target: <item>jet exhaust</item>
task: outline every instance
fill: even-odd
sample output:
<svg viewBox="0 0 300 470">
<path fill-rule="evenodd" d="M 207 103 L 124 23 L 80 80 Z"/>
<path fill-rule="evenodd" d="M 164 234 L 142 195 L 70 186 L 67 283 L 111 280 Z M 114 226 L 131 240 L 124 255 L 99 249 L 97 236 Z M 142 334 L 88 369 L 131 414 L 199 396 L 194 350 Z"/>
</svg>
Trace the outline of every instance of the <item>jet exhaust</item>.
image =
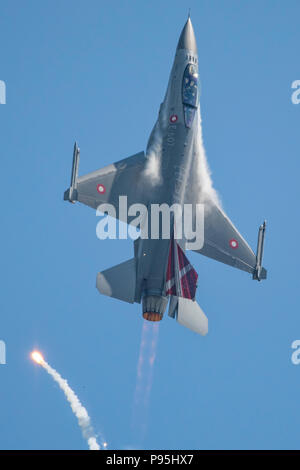
<svg viewBox="0 0 300 470">
<path fill-rule="evenodd" d="M 134 397 L 132 423 L 133 428 L 139 439 L 143 440 L 147 431 L 148 419 L 148 410 L 153 381 L 154 363 L 155 363 L 159 331 L 159 323 L 151 323 L 144 321 L 141 335 L 141 339 L 139 355 L 137 367 L 137 375 L 135 392 Z"/>
<path fill-rule="evenodd" d="M 38 364 L 42 366 L 60 387 L 64 393 L 67 399 L 70 404 L 72 410 L 77 419 L 82 432 L 83 436 L 87 441 L 90 450 L 100 450 L 101 448 L 97 441 L 97 438 L 92 427 L 90 418 L 86 409 L 81 403 L 79 399 L 75 393 L 68 384 L 67 380 L 66 380 L 54 369 L 46 362 L 42 355 L 39 351 L 33 351 L 31 354 L 31 358 Z M 102 442 L 103 449 L 107 448 L 107 443 L 103 439 Z"/>
<path fill-rule="evenodd" d="M 155 295 L 144 295 L 143 300 L 143 318 L 146 320 L 150 321 L 154 321 L 154 322 L 162 320 L 164 312 L 166 308 L 168 302 L 168 298 L 166 297 Z"/>
</svg>

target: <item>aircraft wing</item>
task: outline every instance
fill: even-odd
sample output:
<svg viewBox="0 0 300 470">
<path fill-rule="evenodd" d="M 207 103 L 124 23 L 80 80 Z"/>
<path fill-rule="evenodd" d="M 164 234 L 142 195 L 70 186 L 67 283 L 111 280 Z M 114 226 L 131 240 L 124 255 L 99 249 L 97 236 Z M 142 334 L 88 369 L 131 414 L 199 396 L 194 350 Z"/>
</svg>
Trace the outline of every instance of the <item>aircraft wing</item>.
<svg viewBox="0 0 300 470">
<path fill-rule="evenodd" d="M 248 244 L 221 208 L 215 203 L 211 201 L 205 204 L 204 213 L 204 244 L 201 250 L 194 250 L 201 254 L 250 273 L 256 278 L 258 265 L 256 256 Z M 259 274 L 261 280 L 266 278 L 266 270 L 260 266 L 260 270 Z M 263 238 L 259 245 L 263 246 Z M 262 226 L 259 233 L 261 234 Z"/>
<path fill-rule="evenodd" d="M 137 203 L 141 203 L 146 204 L 145 197 L 145 183 L 142 177 L 142 173 L 145 167 L 146 158 L 144 152 L 141 152 L 83 176 L 77 178 L 79 159 L 79 149 L 75 143 L 74 149 L 72 174 L 70 187 L 64 194 L 64 199 L 73 202 L 78 201 L 97 210 L 100 204 L 108 203 L 114 206 L 117 218 L 119 218 L 119 196 L 127 196 L 127 206 Z"/>
</svg>

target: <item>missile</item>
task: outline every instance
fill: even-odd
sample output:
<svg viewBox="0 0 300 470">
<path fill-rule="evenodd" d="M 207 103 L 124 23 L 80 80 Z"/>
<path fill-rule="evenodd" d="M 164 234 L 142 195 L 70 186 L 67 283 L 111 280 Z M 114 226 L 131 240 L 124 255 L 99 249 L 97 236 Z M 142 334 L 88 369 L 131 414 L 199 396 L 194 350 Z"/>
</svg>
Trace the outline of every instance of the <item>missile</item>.
<svg viewBox="0 0 300 470">
<path fill-rule="evenodd" d="M 258 238 L 257 247 L 256 262 L 256 266 L 253 275 L 253 279 L 256 280 L 260 281 L 262 279 L 266 279 L 266 271 L 262 266 L 263 253 L 266 225 L 266 221 L 264 221 L 264 223 L 259 227 Z"/>
<path fill-rule="evenodd" d="M 75 142 L 74 146 L 73 155 L 73 159 L 72 170 L 70 187 L 64 194 L 64 200 L 68 200 L 69 202 L 74 203 L 77 199 L 77 184 L 78 172 L 79 162 L 80 150 L 77 144 L 77 142 Z"/>
</svg>

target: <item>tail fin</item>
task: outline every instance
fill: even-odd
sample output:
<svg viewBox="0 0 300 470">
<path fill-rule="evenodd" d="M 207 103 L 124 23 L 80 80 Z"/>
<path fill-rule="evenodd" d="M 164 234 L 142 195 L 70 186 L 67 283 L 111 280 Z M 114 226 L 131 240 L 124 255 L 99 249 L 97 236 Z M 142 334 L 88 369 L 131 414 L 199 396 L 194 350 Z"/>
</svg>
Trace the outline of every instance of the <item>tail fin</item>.
<svg viewBox="0 0 300 470">
<path fill-rule="evenodd" d="M 97 289 L 103 294 L 130 303 L 134 303 L 136 286 L 136 272 L 135 259 L 133 258 L 124 262 L 106 270 L 98 273 L 96 284 Z"/>
<path fill-rule="evenodd" d="M 194 300 L 196 294 L 198 274 L 197 273 L 189 261 L 184 252 L 176 241 L 175 241 L 173 236 L 170 243 L 169 254 L 166 277 L 166 295 L 171 295 Z"/>
<path fill-rule="evenodd" d="M 169 311 L 169 316 L 176 318 L 178 322 L 182 325 L 203 336 L 208 333 L 208 320 L 201 308 L 196 301 L 181 297 L 177 297 L 171 296 Z"/>
</svg>

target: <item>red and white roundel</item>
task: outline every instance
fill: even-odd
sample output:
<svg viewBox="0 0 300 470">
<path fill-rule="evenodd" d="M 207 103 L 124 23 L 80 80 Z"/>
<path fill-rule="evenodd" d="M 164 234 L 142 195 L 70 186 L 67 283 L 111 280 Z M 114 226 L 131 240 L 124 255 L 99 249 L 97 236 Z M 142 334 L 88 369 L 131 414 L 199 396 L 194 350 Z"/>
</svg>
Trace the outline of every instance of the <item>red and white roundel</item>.
<svg viewBox="0 0 300 470">
<path fill-rule="evenodd" d="M 100 184 L 97 185 L 97 190 L 99 194 L 104 194 L 106 191 L 106 189 L 104 185 Z"/>
<path fill-rule="evenodd" d="M 239 245 L 237 240 L 233 239 L 232 238 L 229 242 L 231 248 L 233 249 L 237 249 Z"/>
<path fill-rule="evenodd" d="M 171 115 L 170 118 L 170 122 L 172 123 L 176 123 L 178 119 L 178 116 L 174 114 L 175 115 Z"/>
</svg>

